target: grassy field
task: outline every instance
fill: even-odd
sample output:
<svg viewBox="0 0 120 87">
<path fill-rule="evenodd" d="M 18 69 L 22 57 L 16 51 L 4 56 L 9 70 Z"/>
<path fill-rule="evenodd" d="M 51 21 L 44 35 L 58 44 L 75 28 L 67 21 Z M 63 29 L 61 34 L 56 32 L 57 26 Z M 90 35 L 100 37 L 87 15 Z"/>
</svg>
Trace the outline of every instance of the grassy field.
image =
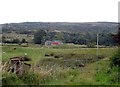
<svg viewBox="0 0 120 87">
<path fill-rule="evenodd" d="M 62 54 L 68 54 L 72 53 L 79 54 L 92 54 L 96 55 L 97 51 L 97 49 L 95 48 L 84 48 L 68 49 L 62 49 L 48 48 L 38 47 L 40 46 L 34 47 L 35 46 L 31 47 L 27 47 L 15 46 L 3 46 L 2 49 L 2 53 L 3 51 L 2 56 L 2 61 L 6 61 L 10 59 L 9 58 L 16 56 L 22 56 L 26 55 L 24 54 L 27 53 L 27 55 L 31 58 L 33 62 L 40 60 L 40 59 L 45 57 L 44 55 L 48 53 L 49 55 L 49 53 Z M 99 55 L 101 55 L 108 56 L 108 57 L 115 53 L 115 51 L 118 49 L 114 48 L 100 48 L 98 54 Z M 16 48 L 16 50 L 13 49 Z"/>
<path fill-rule="evenodd" d="M 116 69 L 110 70 L 109 64 L 110 64 L 109 58 L 114 55 L 114 54 L 117 50 L 117 48 L 101 48 L 98 50 L 99 52 L 97 57 L 96 53 L 97 49 L 95 48 L 77 48 L 67 49 L 47 48 L 39 46 L 24 47 L 18 46 L 3 46 L 2 49 L 2 61 L 5 62 L 9 60 L 9 58 L 17 56 L 23 56 L 26 54 L 32 61 L 28 62 L 31 63 L 34 67 L 34 71 L 33 69 L 28 72 L 30 73 L 28 73 L 21 78 L 17 77 L 14 73 L 9 74 L 5 73 L 3 73 L 3 76 L 7 78 L 3 79 L 3 84 L 10 84 L 8 85 L 15 84 L 27 84 L 42 85 L 40 84 L 47 85 L 97 85 L 111 85 L 111 84 L 115 85 L 119 83 L 115 82 L 114 83 L 116 72 L 115 74 Z M 81 63 L 82 62 L 80 61 L 86 59 L 92 59 L 84 63 L 85 63 L 85 67 L 78 67 L 77 65 Z M 100 59 L 96 61 L 88 62 L 91 61 L 93 59 L 98 59 L 99 56 Z M 110 72 L 114 72 L 115 73 L 110 73 Z M 16 50 L 13 49 L 16 48 Z M 77 63 L 76 61 L 77 59 Z"/>
<path fill-rule="evenodd" d="M 2 34 L 6 39 L 7 40 L 11 41 L 12 40 L 17 38 L 18 39 L 21 41 L 23 40 L 21 39 L 24 39 L 29 42 L 32 42 L 33 38 L 33 35 L 20 34 L 14 33 L 6 33 Z"/>
</svg>

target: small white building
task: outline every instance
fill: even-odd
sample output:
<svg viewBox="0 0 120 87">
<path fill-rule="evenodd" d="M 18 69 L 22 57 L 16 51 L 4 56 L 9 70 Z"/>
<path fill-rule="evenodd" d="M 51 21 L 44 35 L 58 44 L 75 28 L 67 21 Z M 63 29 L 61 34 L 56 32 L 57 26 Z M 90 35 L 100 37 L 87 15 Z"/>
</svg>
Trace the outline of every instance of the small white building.
<svg viewBox="0 0 120 87">
<path fill-rule="evenodd" d="M 52 42 L 53 41 L 46 41 L 45 44 L 45 46 L 50 46 Z"/>
</svg>

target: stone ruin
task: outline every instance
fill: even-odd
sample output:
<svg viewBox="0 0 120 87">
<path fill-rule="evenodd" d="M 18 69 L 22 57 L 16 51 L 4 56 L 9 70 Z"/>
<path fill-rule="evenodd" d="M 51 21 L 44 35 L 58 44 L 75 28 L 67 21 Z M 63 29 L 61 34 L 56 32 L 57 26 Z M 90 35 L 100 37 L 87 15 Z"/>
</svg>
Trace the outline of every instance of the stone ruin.
<svg viewBox="0 0 120 87">
<path fill-rule="evenodd" d="M 16 75 L 21 76 L 25 74 L 27 71 L 28 73 L 29 68 L 30 70 L 31 64 L 26 63 L 26 61 L 30 61 L 30 59 L 29 58 L 24 56 L 25 57 L 16 57 L 10 58 L 10 59 L 6 65 L 5 66 L 5 70 L 8 72 L 16 73 Z"/>
</svg>

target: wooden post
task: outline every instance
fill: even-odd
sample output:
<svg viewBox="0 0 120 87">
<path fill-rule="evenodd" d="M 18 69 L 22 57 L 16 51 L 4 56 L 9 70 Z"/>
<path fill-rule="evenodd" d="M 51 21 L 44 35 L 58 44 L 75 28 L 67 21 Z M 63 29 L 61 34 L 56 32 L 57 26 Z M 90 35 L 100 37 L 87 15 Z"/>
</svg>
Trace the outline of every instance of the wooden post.
<svg viewBox="0 0 120 87">
<path fill-rule="evenodd" d="M 99 43 L 99 34 L 97 32 L 97 57 L 98 59 L 98 55 Z"/>
</svg>

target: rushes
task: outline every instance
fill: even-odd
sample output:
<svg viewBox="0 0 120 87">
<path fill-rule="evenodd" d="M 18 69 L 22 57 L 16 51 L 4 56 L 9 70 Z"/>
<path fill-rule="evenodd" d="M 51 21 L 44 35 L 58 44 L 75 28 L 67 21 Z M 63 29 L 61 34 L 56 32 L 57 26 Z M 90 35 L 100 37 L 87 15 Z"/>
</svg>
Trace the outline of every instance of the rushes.
<svg viewBox="0 0 120 87">
<path fill-rule="evenodd" d="M 93 84 L 92 82 L 96 83 L 97 82 L 93 79 L 95 75 L 94 74 L 92 71 L 92 69 L 95 73 L 97 71 L 93 68 L 96 68 L 98 60 L 106 61 L 101 59 L 111 56 L 115 50 L 115 49 L 108 48 L 110 49 L 99 49 L 99 55 L 97 58 L 96 53 L 96 49 L 88 48 L 90 49 L 85 48 L 69 49 L 62 49 L 44 48 L 34 48 L 36 47 L 24 48 L 16 47 L 17 49 L 13 51 L 13 47 L 3 47 L 3 51 L 7 53 L 3 53 L 3 60 L 4 62 L 8 60 L 7 58 L 10 58 L 14 56 L 19 56 L 25 54 L 23 53 L 27 53 L 27 57 L 28 56 L 32 59 L 29 62 L 32 66 L 30 70 L 21 77 L 17 77 L 14 73 L 4 72 L 3 76 L 6 78 L 3 78 L 3 84 L 9 85 L 13 84 L 20 85 L 22 84 L 27 85 L 71 85 L 69 84 L 75 85 L 88 84 L 86 85 Z M 85 64 L 85 67 L 79 67 L 80 64 Z M 105 63 L 105 65 L 101 64 L 100 63 L 100 67 L 108 65 L 108 64 Z M 103 70 L 105 69 L 100 69 Z"/>
</svg>

